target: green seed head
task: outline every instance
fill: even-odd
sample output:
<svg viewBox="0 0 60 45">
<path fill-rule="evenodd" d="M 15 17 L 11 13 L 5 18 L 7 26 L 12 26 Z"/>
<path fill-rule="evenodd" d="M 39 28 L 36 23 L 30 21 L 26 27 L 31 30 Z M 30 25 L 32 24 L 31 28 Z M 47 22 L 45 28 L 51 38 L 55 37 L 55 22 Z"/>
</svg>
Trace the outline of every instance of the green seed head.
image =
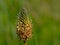
<svg viewBox="0 0 60 45">
<path fill-rule="evenodd" d="M 27 21 L 28 15 L 27 17 L 27 12 L 25 8 L 22 8 L 19 14 L 19 16 L 18 16 L 20 21 L 24 23 Z"/>
</svg>

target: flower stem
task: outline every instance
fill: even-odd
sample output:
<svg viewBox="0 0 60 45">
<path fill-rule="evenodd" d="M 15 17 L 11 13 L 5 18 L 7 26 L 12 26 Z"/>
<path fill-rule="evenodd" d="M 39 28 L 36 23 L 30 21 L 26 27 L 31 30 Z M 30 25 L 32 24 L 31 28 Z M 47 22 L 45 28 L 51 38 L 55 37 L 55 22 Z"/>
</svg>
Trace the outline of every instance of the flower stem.
<svg viewBox="0 0 60 45">
<path fill-rule="evenodd" d="M 24 45 L 27 45 L 27 42 L 25 42 Z"/>
</svg>

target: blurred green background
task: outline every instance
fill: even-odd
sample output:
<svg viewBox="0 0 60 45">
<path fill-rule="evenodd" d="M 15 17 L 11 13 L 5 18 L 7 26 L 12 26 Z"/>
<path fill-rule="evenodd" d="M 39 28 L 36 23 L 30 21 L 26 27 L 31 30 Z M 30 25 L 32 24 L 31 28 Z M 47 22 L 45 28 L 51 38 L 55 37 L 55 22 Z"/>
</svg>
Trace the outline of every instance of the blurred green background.
<svg viewBox="0 0 60 45">
<path fill-rule="evenodd" d="M 17 15 L 21 8 L 23 7 L 27 9 L 28 10 L 28 14 L 30 18 L 32 21 L 33 31 L 32 29 L 33 33 L 32 40 L 31 38 L 28 42 L 28 45 L 60 45 L 60 0 L 0 0 L 0 45 L 23 45 L 23 44 L 18 38 L 16 32 L 16 27 L 17 19 Z"/>
</svg>

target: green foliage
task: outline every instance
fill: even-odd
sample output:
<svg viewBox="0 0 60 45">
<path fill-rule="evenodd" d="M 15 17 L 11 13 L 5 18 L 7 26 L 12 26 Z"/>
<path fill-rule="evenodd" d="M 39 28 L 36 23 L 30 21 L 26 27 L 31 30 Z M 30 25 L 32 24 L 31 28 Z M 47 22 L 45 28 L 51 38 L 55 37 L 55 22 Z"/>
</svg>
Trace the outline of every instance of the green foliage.
<svg viewBox="0 0 60 45">
<path fill-rule="evenodd" d="M 28 42 L 28 45 L 60 45 L 60 0 L 0 0 L 0 45 L 23 45 L 23 42 L 19 40 L 18 36 L 17 38 L 16 30 L 17 16 L 17 15 L 22 7 L 26 8 L 28 10 L 28 14 L 32 21 L 33 31 L 32 29 L 33 33 L 32 40 L 31 38 Z"/>
</svg>

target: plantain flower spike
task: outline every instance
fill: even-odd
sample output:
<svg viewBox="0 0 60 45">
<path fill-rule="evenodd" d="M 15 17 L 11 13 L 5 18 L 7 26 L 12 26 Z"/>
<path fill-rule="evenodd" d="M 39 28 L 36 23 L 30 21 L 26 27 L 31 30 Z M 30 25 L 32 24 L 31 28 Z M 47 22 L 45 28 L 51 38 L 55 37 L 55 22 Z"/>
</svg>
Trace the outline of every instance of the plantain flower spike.
<svg viewBox="0 0 60 45">
<path fill-rule="evenodd" d="M 18 15 L 18 19 L 17 26 L 17 31 L 16 32 L 18 36 L 24 43 L 29 39 L 32 37 L 32 25 L 27 13 L 27 10 L 24 8 L 22 8 Z"/>
</svg>

